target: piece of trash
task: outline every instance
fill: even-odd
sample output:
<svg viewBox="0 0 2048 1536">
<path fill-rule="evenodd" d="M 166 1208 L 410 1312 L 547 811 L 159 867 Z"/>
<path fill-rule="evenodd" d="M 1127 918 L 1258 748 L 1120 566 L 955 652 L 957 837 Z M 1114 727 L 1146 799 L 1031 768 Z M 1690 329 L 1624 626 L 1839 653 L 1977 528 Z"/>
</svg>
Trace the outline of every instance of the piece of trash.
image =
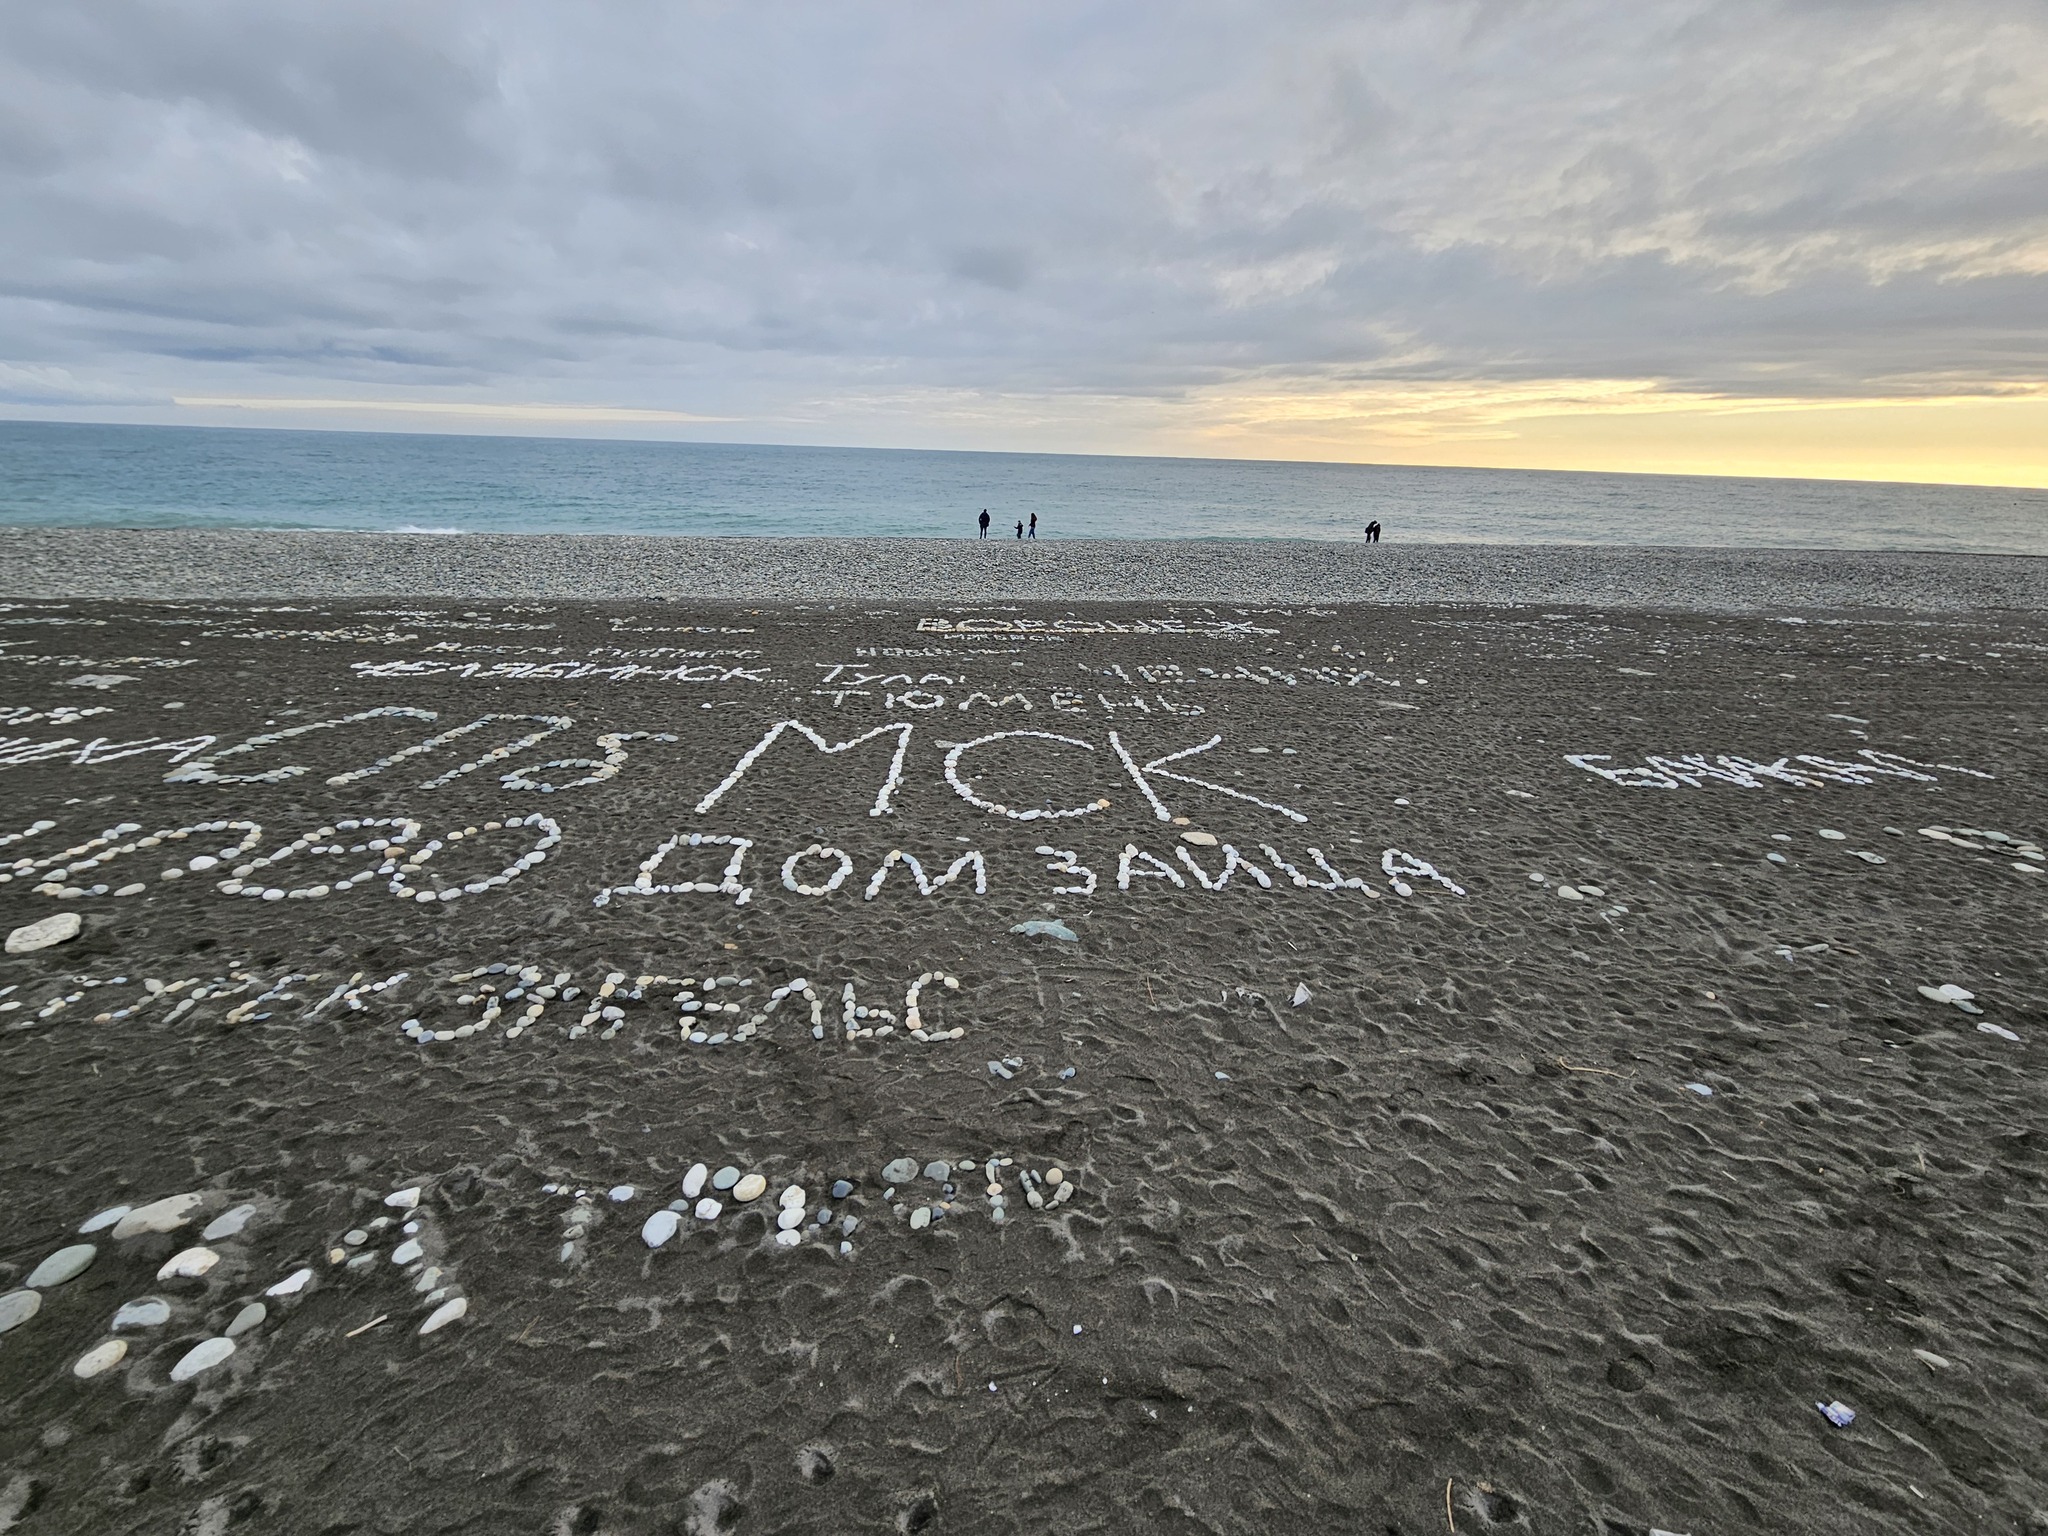
<svg viewBox="0 0 2048 1536">
<path fill-rule="evenodd" d="M 1816 1407 L 1837 1427 L 1846 1427 L 1853 1423 L 1856 1417 L 1855 1411 L 1839 1401 L 1832 1401 L 1827 1403 L 1816 1403 Z"/>
<path fill-rule="evenodd" d="M 344 1338 L 353 1338 L 387 1321 L 389 1314 L 382 1314 L 376 1317 L 345 1334 Z"/>
<path fill-rule="evenodd" d="M 1063 942 L 1078 942 L 1078 935 L 1065 924 L 1057 920 L 1030 920 L 1013 926 L 1009 931 L 1013 934 L 1050 937 Z"/>
<path fill-rule="evenodd" d="M 1292 1006 L 1299 1007 L 1306 1005 L 1312 999 L 1312 993 L 1305 983 L 1298 983 L 1291 1000 Z"/>
<path fill-rule="evenodd" d="M 1713 1097 L 1714 1091 L 1709 1085 L 1698 1082 L 1688 1082 L 1685 1086 L 1687 1090 L 1703 1097 Z"/>
<path fill-rule="evenodd" d="M 64 685 L 86 687 L 104 691 L 136 680 L 133 676 L 122 674 L 107 674 L 85 673 L 64 680 Z"/>
<path fill-rule="evenodd" d="M 1911 1353 L 1931 1369 L 1946 1370 L 1951 1368 L 1952 1362 L 1945 1357 L 1931 1351 L 1915 1347 Z"/>
<path fill-rule="evenodd" d="M 1077 1324 L 1072 1326 L 1072 1331 L 1074 1335 L 1079 1335 L 1083 1332 L 1082 1325 Z"/>
<path fill-rule="evenodd" d="M 1067 1066 L 1060 1071 L 1059 1076 L 1061 1080 L 1070 1080 L 1076 1076 L 1076 1069 L 1071 1066 Z"/>
<path fill-rule="evenodd" d="M 1230 1081 L 1231 1079 L 1228 1073 L 1221 1071 L 1216 1071 L 1214 1074 L 1215 1079 L 1219 1081 Z"/>
</svg>

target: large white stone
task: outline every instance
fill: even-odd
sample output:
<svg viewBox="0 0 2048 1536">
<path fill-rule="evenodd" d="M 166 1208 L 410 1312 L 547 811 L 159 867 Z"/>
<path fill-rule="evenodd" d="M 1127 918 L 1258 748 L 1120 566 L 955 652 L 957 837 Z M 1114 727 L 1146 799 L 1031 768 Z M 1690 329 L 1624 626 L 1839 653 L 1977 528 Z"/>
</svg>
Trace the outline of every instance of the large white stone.
<svg viewBox="0 0 2048 1536">
<path fill-rule="evenodd" d="M 431 1334 L 464 1317 L 468 1308 L 467 1297 L 456 1297 L 445 1302 L 428 1317 L 418 1330 L 421 1335 Z"/>
<path fill-rule="evenodd" d="M 147 1296 L 125 1303 L 117 1310 L 110 1325 L 114 1329 L 160 1326 L 171 1318 L 170 1303 L 161 1297 Z"/>
<path fill-rule="evenodd" d="M 5 1333 L 33 1318 L 40 1309 L 42 1302 L 41 1294 L 34 1290 L 17 1290 L 0 1296 L 0 1335 Z"/>
<path fill-rule="evenodd" d="M 170 1380 L 175 1383 L 181 1383 L 212 1369 L 224 1362 L 237 1351 L 233 1340 L 222 1337 L 205 1339 L 184 1355 L 170 1370 Z"/>
<path fill-rule="evenodd" d="M 390 1257 L 393 1264 L 404 1265 L 409 1264 L 421 1258 L 423 1251 L 422 1246 L 416 1238 L 409 1238 L 395 1249 Z"/>
<path fill-rule="evenodd" d="M 264 1295 L 275 1297 L 294 1295 L 302 1291 L 312 1279 L 314 1272 L 309 1268 L 300 1268 L 284 1279 L 267 1288 Z"/>
<path fill-rule="evenodd" d="M 46 949 L 75 938 L 83 928 L 81 918 L 76 912 L 61 912 L 12 930 L 5 942 L 5 952 L 9 954 L 24 954 Z"/>
<path fill-rule="evenodd" d="M 131 1211 L 132 1207 L 125 1205 L 119 1205 L 101 1211 L 88 1218 L 77 1230 L 82 1234 L 89 1234 L 97 1232 L 117 1223 Z"/>
<path fill-rule="evenodd" d="M 732 1189 L 732 1198 L 739 1203 L 747 1203 L 758 1198 L 767 1190 L 767 1180 L 763 1175 L 756 1173 L 746 1175 L 737 1181 Z"/>
<path fill-rule="evenodd" d="M 695 1200 L 702 1193 L 709 1175 L 708 1166 L 700 1162 L 692 1165 L 684 1177 L 682 1183 L 682 1193 L 685 1198 Z"/>
<path fill-rule="evenodd" d="M 255 1204 L 242 1204 L 218 1216 L 202 1230 L 201 1236 L 204 1241 L 215 1241 L 239 1235 L 257 1211 Z"/>
<path fill-rule="evenodd" d="M 92 1379 L 117 1365 L 125 1358 L 129 1347 L 126 1340 L 110 1338 L 85 1353 L 73 1364 L 73 1374 L 80 1379 Z"/>
<path fill-rule="evenodd" d="M 415 1186 L 396 1191 L 385 1197 L 384 1204 L 388 1207 L 401 1210 L 409 1210 L 418 1207 L 422 1191 L 420 1187 Z"/>
<path fill-rule="evenodd" d="M 643 1225 L 640 1236 L 649 1249 L 658 1249 L 674 1237 L 680 1225 L 680 1218 L 677 1212 L 665 1209 L 653 1213 Z"/>
<path fill-rule="evenodd" d="M 89 1244 L 74 1244 L 58 1250 L 47 1257 L 32 1271 L 24 1283 L 31 1288 L 46 1289 L 61 1285 L 74 1278 L 92 1264 L 97 1254 L 96 1246 Z"/>
<path fill-rule="evenodd" d="M 224 1331 L 226 1337 L 232 1339 L 238 1337 L 263 1323 L 268 1316 L 268 1308 L 261 1302 L 250 1302 L 242 1308 Z"/>
<path fill-rule="evenodd" d="M 169 1232 L 190 1223 L 204 1202 L 204 1195 L 199 1192 L 189 1192 L 164 1198 L 132 1210 L 114 1225 L 112 1235 L 117 1241 L 140 1235 Z"/>
<path fill-rule="evenodd" d="M 210 1248 L 195 1246 L 172 1256 L 156 1273 L 159 1281 L 177 1278 L 200 1278 L 210 1271 L 219 1263 L 220 1255 Z"/>
</svg>

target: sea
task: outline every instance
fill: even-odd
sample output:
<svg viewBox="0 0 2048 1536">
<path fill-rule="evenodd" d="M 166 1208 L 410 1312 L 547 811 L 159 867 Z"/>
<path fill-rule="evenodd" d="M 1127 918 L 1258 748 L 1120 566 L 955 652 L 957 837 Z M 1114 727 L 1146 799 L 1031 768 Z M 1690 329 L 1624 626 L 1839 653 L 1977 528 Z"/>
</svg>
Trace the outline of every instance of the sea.
<svg viewBox="0 0 2048 1536">
<path fill-rule="evenodd" d="M 1201 459 L 0 421 L 0 524 L 146 528 L 334 529 L 445 534 L 517 533 L 727 536 L 972 537 L 985 507 L 999 537 L 1036 513 L 1040 538 L 1357 540 L 1377 520 L 1388 542 L 1659 545 L 2048 554 L 2048 490 L 1914 484 Z"/>
</svg>

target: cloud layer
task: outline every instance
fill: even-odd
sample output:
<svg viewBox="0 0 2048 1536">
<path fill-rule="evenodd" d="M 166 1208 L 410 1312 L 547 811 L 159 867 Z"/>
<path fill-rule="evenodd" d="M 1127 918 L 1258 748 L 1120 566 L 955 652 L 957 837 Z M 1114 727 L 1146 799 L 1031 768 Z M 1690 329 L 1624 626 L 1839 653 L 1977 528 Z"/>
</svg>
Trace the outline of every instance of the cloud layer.
<svg viewBox="0 0 2048 1536">
<path fill-rule="evenodd" d="M 0 400 L 55 407 L 175 396 L 537 401 L 718 419 L 691 435 L 909 439 L 919 421 L 996 446 L 1121 420 L 1140 436 L 1181 413 L 1349 410 L 1359 401 L 1474 400 L 1481 425 L 1546 399 L 1628 410 L 1660 392 L 1784 401 L 2010 393 L 2048 382 L 2048 22 L 2038 0 L 1466 0 L 998 5 L 378 3 L 331 7 L 106 0 L 87 7 L 11 6 L 0 18 Z"/>
</svg>

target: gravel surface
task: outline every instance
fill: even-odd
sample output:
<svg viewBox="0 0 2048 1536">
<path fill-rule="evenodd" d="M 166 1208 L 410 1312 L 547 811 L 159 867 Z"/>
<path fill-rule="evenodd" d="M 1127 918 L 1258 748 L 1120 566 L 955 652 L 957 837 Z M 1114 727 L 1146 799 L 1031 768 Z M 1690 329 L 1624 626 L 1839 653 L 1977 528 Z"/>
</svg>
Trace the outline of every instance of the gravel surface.
<svg viewBox="0 0 2048 1536">
<path fill-rule="evenodd" d="M 1875 608 L 1924 612 L 2048 609 L 2048 559 L 1950 554 L 1595 546 L 1367 545 L 1297 541 L 974 541 L 499 535 L 427 536 L 310 531 L 0 529 L 0 593 L 17 598 L 387 596 L 614 598 L 680 597 L 758 600 L 920 599 L 963 602 L 994 600 L 1578 604 L 1707 612 Z"/>
</svg>

